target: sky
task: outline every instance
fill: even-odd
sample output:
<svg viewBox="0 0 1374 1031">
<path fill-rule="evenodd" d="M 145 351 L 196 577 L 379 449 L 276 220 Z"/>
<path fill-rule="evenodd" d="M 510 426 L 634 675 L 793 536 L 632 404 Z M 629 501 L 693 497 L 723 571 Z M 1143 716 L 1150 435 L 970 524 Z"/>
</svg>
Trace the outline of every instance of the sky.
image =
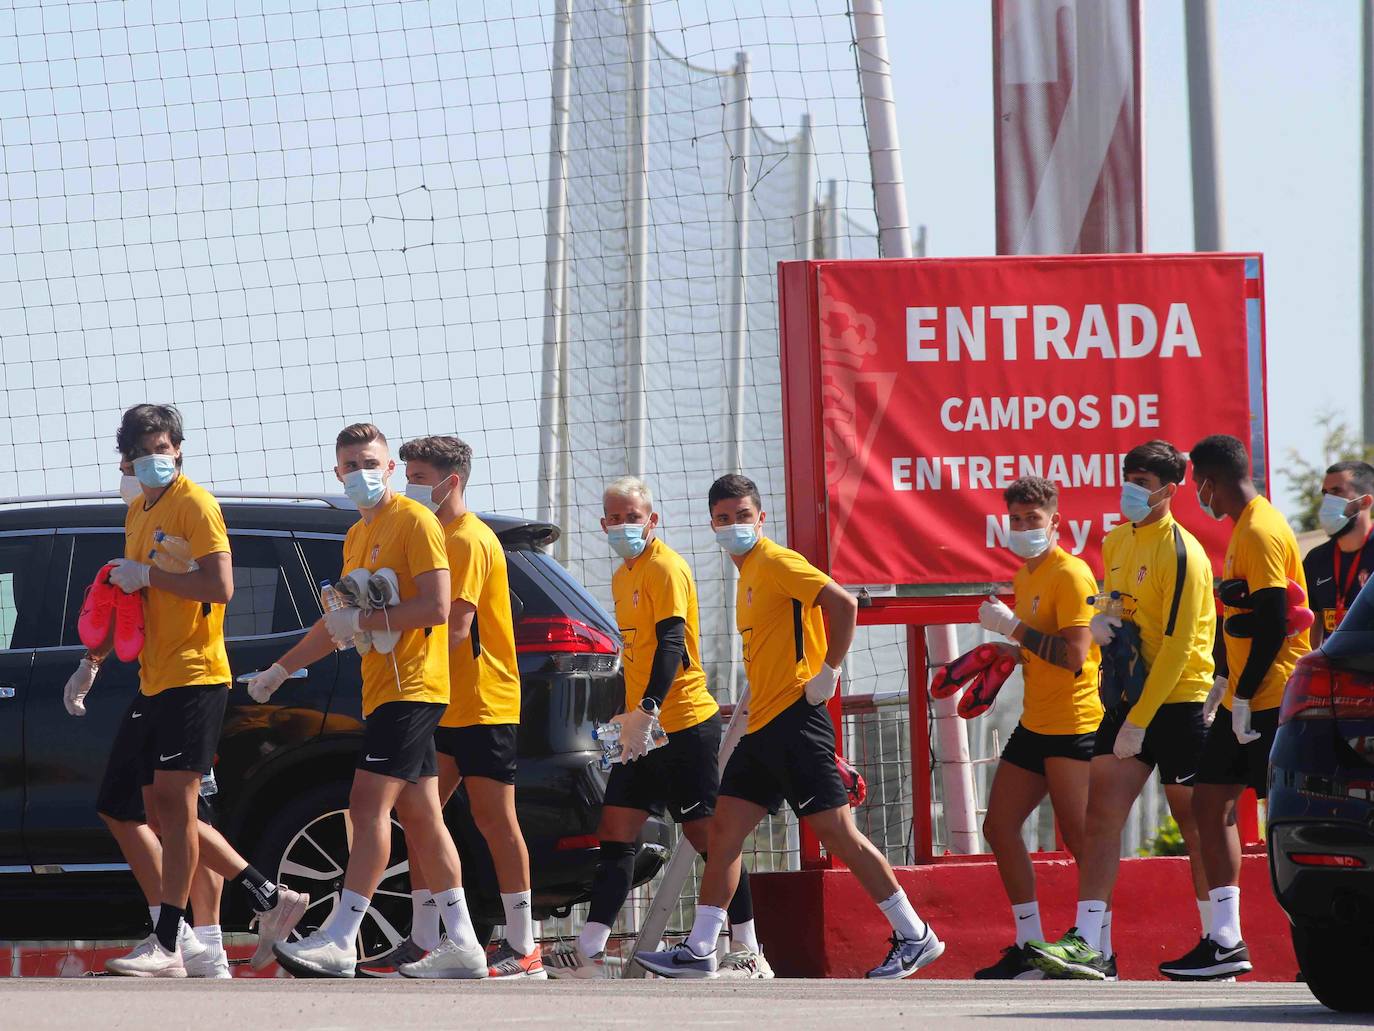
<svg viewBox="0 0 1374 1031">
<path fill-rule="evenodd" d="M 1217 4 L 1216 65 L 1224 248 L 1263 253 L 1265 259 L 1268 386 L 1275 501 L 1292 514 L 1281 472 L 1291 449 L 1316 462 L 1322 444 L 1316 417 L 1329 409 L 1358 429 L 1360 397 L 1359 316 L 1360 128 L 1359 5 L 1354 2 L 1291 3 L 1251 0 Z M 934 256 L 984 255 L 995 251 L 990 3 L 941 0 L 888 0 L 886 16 L 911 222 L 928 226 L 927 251 Z M 1143 21 L 1147 249 L 1158 253 L 1193 250 L 1183 10 L 1181 0 L 1145 0 Z"/>
</svg>

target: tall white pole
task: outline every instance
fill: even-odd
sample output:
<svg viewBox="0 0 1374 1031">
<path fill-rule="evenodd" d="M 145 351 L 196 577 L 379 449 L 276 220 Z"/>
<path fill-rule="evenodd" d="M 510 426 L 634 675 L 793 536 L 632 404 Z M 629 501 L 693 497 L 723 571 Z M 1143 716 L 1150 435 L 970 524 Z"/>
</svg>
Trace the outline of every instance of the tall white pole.
<svg viewBox="0 0 1374 1031">
<path fill-rule="evenodd" d="M 822 224 L 822 250 L 824 258 L 830 260 L 841 258 L 842 219 L 838 201 L 839 193 L 837 180 L 832 179 L 828 182 L 826 199 Z"/>
<path fill-rule="evenodd" d="M 1362 208 L 1361 245 L 1362 258 L 1361 325 L 1363 384 L 1362 422 L 1363 440 L 1366 444 L 1374 443 L 1374 0 L 1366 0 L 1362 5 L 1361 27 L 1362 79 L 1362 134 L 1361 185 Z"/>
<path fill-rule="evenodd" d="M 731 275 L 729 309 L 727 383 L 727 405 L 723 469 L 732 472 L 743 472 L 742 444 L 744 433 L 744 395 L 747 376 L 748 338 L 746 291 L 748 267 L 747 254 L 749 243 L 749 178 L 751 124 L 749 94 L 749 56 L 740 51 L 730 83 L 732 98 L 726 112 L 726 128 L 730 157 L 728 184 L 732 208 Z"/>
<path fill-rule="evenodd" d="M 803 113 L 801 123 L 801 131 L 799 139 L 797 187 L 798 204 L 794 234 L 796 249 L 794 257 L 798 259 L 809 259 L 817 257 L 816 182 L 816 157 L 811 114 Z"/>
<path fill-rule="evenodd" d="M 1185 27 L 1188 85 L 1195 247 L 1196 251 L 1221 251 L 1224 246 L 1214 67 L 1215 9 L 1214 0 L 1185 0 Z"/>
<path fill-rule="evenodd" d="M 540 414 L 539 519 L 555 522 L 564 515 L 558 502 L 560 492 L 559 481 L 567 475 L 562 459 L 566 446 L 563 384 L 566 376 L 567 344 L 565 303 L 569 116 L 571 65 L 571 0 L 555 0 L 554 35 L 551 66 L 552 108 L 548 176 L 543 361 Z"/>
<path fill-rule="evenodd" d="M 626 218 L 628 242 L 624 354 L 625 382 L 624 417 L 627 443 L 626 472 L 638 476 L 647 475 L 646 325 L 649 218 L 648 166 L 649 132 L 648 101 L 651 42 L 648 0 L 627 0 L 627 19 L 631 89 L 629 99 L 628 165 L 627 169 L 628 191 Z"/>
<path fill-rule="evenodd" d="M 851 13 L 858 60 L 859 79 L 868 138 L 876 211 L 879 227 L 879 254 L 883 257 L 911 257 L 912 253 L 900 148 L 887 45 L 882 0 L 852 0 Z"/>
</svg>

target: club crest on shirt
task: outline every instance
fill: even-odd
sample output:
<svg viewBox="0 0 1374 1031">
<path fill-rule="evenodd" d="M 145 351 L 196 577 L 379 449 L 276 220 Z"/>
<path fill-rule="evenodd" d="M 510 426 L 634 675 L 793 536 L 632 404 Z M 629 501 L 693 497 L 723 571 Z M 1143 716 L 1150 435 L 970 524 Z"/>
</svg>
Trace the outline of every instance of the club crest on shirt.
<svg viewBox="0 0 1374 1031">
<path fill-rule="evenodd" d="M 1358 576 L 1358 583 L 1362 589 L 1369 579 L 1369 570 L 1361 570 Z"/>
<path fill-rule="evenodd" d="M 1040 596 L 1033 597 L 1031 604 L 1031 615 L 1033 616 L 1037 614 L 1040 601 Z"/>
<path fill-rule="evenodd" d="M 1147 566 L 1142 564 L 1137 572 L 1136 577 L 1137 585 L 1142 585 L 1148 574 L 1148 570 Z"/>
<path fill-rule="evenodd" d="M 632 592 L 632 607 L 638 607 L 640 600 L 640 593 L 637 589 Z"/>
<path fill-rule="evenodd" d="M 375 544 L 371 550 L 369 560 L 369 565 L 378 562 L 380 551 L 380 544 Z"/>
<path fill-rule="evenodd" d="M 748 587 L 746 590 L 746 605 L 752 605 L 752 596 L 753 594 L 752 587 Z"/>
</svg>

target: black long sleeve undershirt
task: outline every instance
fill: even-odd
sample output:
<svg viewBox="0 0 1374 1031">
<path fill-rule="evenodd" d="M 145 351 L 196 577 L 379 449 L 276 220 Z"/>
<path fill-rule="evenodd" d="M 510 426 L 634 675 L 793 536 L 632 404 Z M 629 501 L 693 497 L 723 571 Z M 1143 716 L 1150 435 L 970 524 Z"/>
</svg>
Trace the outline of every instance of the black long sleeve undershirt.
<svg viewBox="0 0 1374 1031">
<path fill-rule="evenodd" d="M 1246 701 L 1254 697 L 1282 647 L 1287 631 L 1287 589 L 1274 587 L 1252 593 L 1248 600 L 1252 607 L 1251 618 L 1252 632 L 1249 656 L 1236 684 L 1236 696 Z"/>
<path fill-rule="evenodd" d="M 685 620 L 681 617 L 671 617 L 655 623 L 657 641 L 649 681 L 643 697 L 651 698 L 661 707 L 680 669 L 684 668 L 686 660 L 685 639 Z"/>
</svg>

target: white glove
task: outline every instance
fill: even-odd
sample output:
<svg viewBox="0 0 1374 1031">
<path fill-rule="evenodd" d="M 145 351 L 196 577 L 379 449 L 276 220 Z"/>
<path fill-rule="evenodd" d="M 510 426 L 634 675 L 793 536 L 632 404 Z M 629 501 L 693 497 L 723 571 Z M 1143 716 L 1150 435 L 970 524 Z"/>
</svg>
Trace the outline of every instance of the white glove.
<svg viewBox="0 0 1374 1031">
<path fill-rule="evenodd" d="M 1213 685 L 1204 701 L 1202 713 L 1206 725 L 1210 726 L 1214 719 L 1228 686 L 1228 680 L 1224 677 L 1214 677 Z"/>
<path fill-rule="evenodd" d="M 1012 610 L 994 596 L 990 596 L 979 607 L 979 622 L 982 627 L 990 631 L 1010 638 L 1020 623 Z"/>
<path fill-rule="evenodd" d="M 618 723 L 621 729 L 619 739 L 622 749 L 620 761 L 624 763 L 632 762 L 645 756 L 652 749 L 652 728 L 655 716 L 637 705 L 636 707 L 617 717 L 614 722 Z"/>
<path fill-rule="evenodd" d="M 84 699 L 93 686 L 99 667 L 91 662 L 89 658 L 83 656 L 77 668 L 67 681 L 64 688 L 63 702 L 66 709 L 70 715 L 80 717 L 86 714 Z"/>
<path fill-rule="evenodd" d="M 354 636 L 360 632 L 359 622 L 361 615 L 361 609 L 350 606 L 345 608 L 325 612 L 324 618 L 330 636 L 342 647 L 347 647 L 354 641 Z"/>
<path fill-rule="evenodd" d="M 131 594 L 150 586 L 150 566 L 133 560 L 120 558 L 112 561 L 108 580 L 126 594 Z"/>
<path fill-rule="evenodd" d="M 1120 759 L 1128 759 L 1136 756 L 1141 752 L 1147 728 L 1140 727 L 1126 720 L 1122 724 L 1115 739 L 1113 747 L 1113 754 Z"/>
<path fill-rule="evenodd" d="M 1242 745 L 1250 743 L 1259 739 L 1262 736 L 1251 728 L 1251 704 L 1249 700 L 1237 698 L 1233 698 L 1231 714 L 1233 731 L 1237 739 Z"/>
<path fill-rule="evenodd" d="M 247 685 L 247 692 L 254 701 L 260 703 L 266 703 L 274 693 L 288 677 L 287 671 L 279 663 L 274 663 L 271 667 L 255 676 Z"/>
<path fill-rule="evenodd" d="M 830 700 L 834 695 L 838 686 L 840 675 L 840 669 L 831 667 L 823 661 L 820 670 L 807 683 L 805 687 L 805 695 L 808 702 L 813 705 L 820 705 Z"/>
<path fill-rule="evenodd" d="M 1104 647 L 1110 644 L 1114 639 L 1116 631 L 1123 625 L 1120 617 L 1099 612 L 1091 617 L 1089 627 L 1092 640 L 1100 647 Z"/>
</svg>

